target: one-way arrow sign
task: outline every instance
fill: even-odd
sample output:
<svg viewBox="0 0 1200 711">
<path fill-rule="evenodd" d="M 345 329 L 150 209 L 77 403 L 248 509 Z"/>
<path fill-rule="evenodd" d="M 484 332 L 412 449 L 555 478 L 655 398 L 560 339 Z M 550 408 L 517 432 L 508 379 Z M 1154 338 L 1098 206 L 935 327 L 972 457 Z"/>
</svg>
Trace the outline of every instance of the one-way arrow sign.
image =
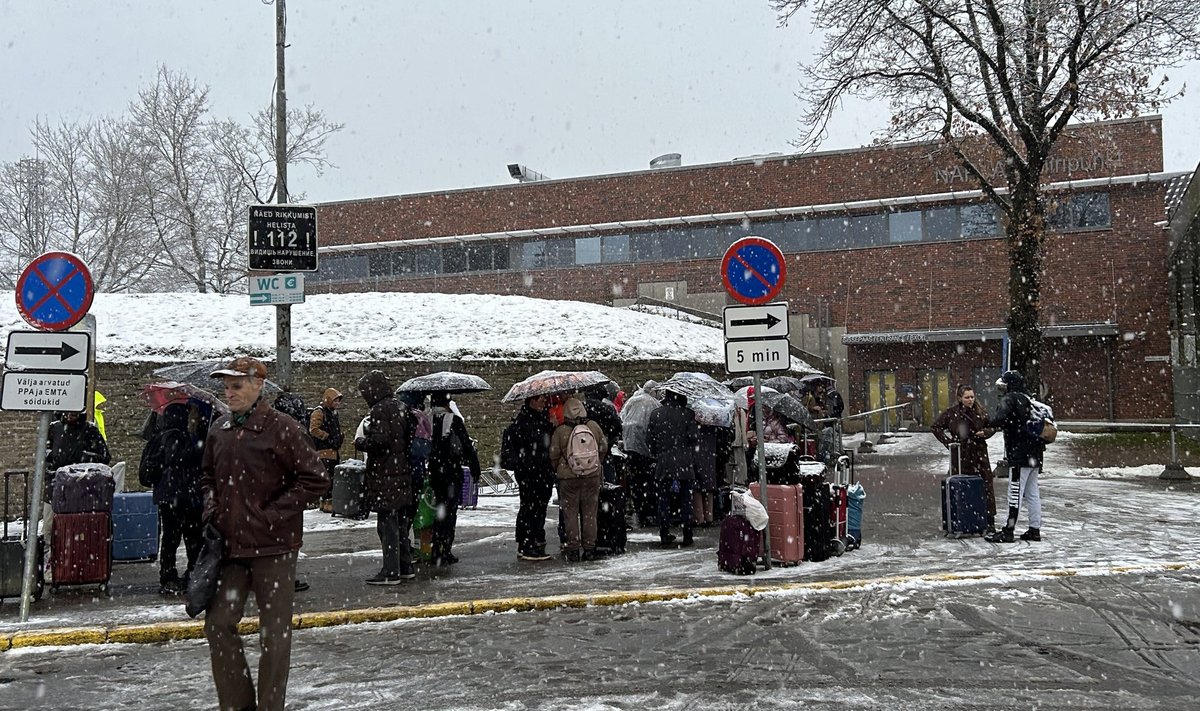
<svg viewBox="0 0 1200 711">
<path fill-rule="evenodd" d="M 728 306 L 723 309 L 724 332 L 726 340 L 774 338 L 786 337 L 789 333 L 787 312 L 788 308 L 786 301 L 754 306 Z"/>
<path fill-rule="evenodd" d="M 81 352 L 76 348 L 72 347 L 69 343 L 63 342 L 57 347 L 25 346 L 17 346 L 14 351 L 16 355 L 41 355 L 58 356 L 60 363 Z"/>
<path fill-rule="evenodd" d="M 86 332 L 65 331 L 61 332 L 26 331 L 15 331 L 10 333 L 7 346 L 5 368 L 14 371 L 83 372 L 88 368 L 90 345 L 90 334 Z"/>
</svg>

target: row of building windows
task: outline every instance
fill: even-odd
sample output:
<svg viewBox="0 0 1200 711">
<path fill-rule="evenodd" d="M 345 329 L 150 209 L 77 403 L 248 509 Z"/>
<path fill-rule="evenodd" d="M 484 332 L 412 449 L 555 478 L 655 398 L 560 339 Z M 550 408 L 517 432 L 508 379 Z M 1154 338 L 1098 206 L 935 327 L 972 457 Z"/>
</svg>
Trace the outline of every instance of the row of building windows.
<svg viewBox="0 0 1200 711">
<path fill-rule="evenodd" d="M 1003 233 L 996 209 L 988 204 L 968 204 L 919 210 L 833 217 L 796 217 L 780 220 L 706 226 L 692 226 L 583 237 L 565 237 L 526 241 L 483 242 L 370 251 L 363 254 L 322 256 L 315 281 L 344 281 L 368 278 L 416 278 L 436 275 L 497 271 L 523 271 L 603 264 L 659 262 L 719 258 L 734 241 L 749 234 L 769 239 L 787 253 L 848 249 L 914 243 L 997 237 Z M 1071 194 L 1060 199 L 1048 218 L 1051 229 L 1058 231 L 1104 229 L 1112 226 L 1108 192 Z"/>
</svg>

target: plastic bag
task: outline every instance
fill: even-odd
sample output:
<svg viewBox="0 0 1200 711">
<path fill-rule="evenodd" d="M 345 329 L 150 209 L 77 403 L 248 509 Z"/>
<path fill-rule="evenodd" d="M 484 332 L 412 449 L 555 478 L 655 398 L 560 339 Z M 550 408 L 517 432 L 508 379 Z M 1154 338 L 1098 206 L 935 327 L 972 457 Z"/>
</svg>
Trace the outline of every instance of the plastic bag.
<svg viewBox="0 0 1200 711">
<path fill-rule="evenodd" d="M 423 487 L 419 499 L 417 512 L 414 518 L 413 527 L 414 531 L 420 531 L 430 527 L 437 521 L 437 507 L 432 488 L 427 482 Z"/>
<path fill-rule="evenodd" d="M 769 520 L 766 508 L 748 491 L 736 491 L 731 492 L 731 506 L 733 515 L 740 515 L 747 519 L 755 530 L 761 531 L 767 528 Z"/>
</svg>

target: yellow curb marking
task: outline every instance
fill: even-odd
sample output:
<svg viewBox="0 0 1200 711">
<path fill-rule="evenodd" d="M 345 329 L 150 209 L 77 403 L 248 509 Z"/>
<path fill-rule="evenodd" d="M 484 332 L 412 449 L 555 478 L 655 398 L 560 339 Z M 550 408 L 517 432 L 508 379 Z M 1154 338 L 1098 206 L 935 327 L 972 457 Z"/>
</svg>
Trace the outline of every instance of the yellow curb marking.
<svg viewBox="0 0 1200 711">
<path fill-rule="evenodd" d="M 1029 580 L 1086 575 L 1144 573 L 1200 569 L 1200 561 L 1084 568 L 1062 568 L 1007 571 L 945 573 L 829 581 L 792 582 L 767 585 L 742 585 L 699 588 L 673 588 L 535 597 L 514 597 L 406 606 L 402 605 L 341 611 L 310 612 L 294 615 L 292 623 L 294 629 L 309 629 L 344 625 L 497 613 L 646 603 L 740 595 L 751 597 L 773 593 L 800 591 L 842 591 L 870 587 L 925 582 L 969 582 L 1001 577 Z M 59 628 L 11 632 L 0 635 L 0 652 L 18 648 L 116 643 L 148 644 L 168 641 L 203 638 L 203 621 L 172 621 L 159 623 L 102 627 Z M 239 634 L 246 635 L 258 633 L 258 617 L 246 617 L 238 625 Z"/>
</svg>

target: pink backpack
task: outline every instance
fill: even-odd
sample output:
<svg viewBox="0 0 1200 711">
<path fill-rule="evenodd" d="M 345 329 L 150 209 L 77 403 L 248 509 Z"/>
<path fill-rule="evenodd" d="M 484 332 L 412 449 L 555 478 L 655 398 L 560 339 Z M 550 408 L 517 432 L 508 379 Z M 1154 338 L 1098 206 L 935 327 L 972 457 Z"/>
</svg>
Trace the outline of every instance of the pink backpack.
<svg viewBox="0 0 1200 711">
<path fill-rule="evenodd" d="M 599 473 L 601 468 L 601 460 L 596 436 L 586 424 L 579 424 L 572 429 L 566 450 L 567 466 L 579 477 L 591 476 Z"/>
</svg>

